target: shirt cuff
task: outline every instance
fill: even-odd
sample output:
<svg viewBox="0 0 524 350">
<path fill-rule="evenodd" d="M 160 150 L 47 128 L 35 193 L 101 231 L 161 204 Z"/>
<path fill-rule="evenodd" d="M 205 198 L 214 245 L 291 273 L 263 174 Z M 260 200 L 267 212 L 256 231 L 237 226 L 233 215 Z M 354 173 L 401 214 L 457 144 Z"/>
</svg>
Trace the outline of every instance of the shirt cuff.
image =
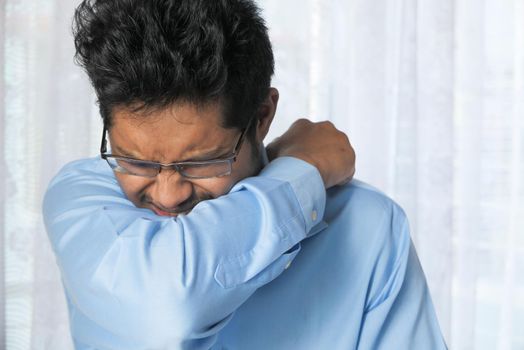
<svg viewBox="0 0 524 350">
<path fill-rule="evenodd" d="M 301 207 L 305 223 L 306 232 L 308 232 L 323 219 L 326 200 L 326 192 L 322 178 L 317 168 L 306 162 L 297 158 L 291 157 L 279 157 L 272 161 L 263 169 L 259 175 L 288 182 L 291 186 Z"/>
</svg>

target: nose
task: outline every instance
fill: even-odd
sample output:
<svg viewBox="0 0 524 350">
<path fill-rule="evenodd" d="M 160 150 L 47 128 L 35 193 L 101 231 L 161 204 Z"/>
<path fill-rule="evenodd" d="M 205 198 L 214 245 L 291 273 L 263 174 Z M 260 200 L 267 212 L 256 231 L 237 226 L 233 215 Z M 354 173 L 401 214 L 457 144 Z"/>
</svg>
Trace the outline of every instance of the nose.
<svg viewBox="0 0 524 350">
<path fill-rule="evenodd" d="M 151 195 L 154 204 L 167 211 L 175 211 L 178 206 L 185 201 L 190 198 L 193 192 L 192 183 L 186 179 L 182 177 L 179 173 L 174 170 L 163 170 L 157 175 Z"/>
</svg>

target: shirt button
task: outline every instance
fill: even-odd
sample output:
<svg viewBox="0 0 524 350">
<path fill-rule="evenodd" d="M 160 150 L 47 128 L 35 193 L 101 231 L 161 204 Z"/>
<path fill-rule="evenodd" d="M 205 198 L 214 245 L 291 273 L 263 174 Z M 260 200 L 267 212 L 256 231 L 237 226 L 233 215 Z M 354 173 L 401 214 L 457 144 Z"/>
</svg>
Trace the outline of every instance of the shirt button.
<svg viewBox="0 0 524 350">
<path fill-rule="evenodd" d="M 290 261 L 286 264 L 285 269 L 288 269 L 291 265 L 291 261 Z"/>
<path fill-rule="evenodd" d="M 317 215 L 318 215 L 316 210 L 313 210 L 311 214 L 311 217 L 312 221 L 316 221 L 317 219 Z"/>
</svg>

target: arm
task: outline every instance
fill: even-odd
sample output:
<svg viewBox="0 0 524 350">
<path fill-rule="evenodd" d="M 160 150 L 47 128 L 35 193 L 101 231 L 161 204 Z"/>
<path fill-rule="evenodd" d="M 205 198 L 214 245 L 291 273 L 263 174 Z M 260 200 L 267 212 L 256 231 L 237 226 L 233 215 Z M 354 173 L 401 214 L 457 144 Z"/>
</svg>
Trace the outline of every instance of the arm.
<svg viewBox="0 0 524 350">
<path fill-rule="evenodd" d="M 50 184 L 43 202 L 44 221 L 60 268 L 69 304 L 73 309 L 70 315 L 73 335 L 76 341 L 98 348 L 129 349 L 174 347 L 196 349 L 206 349 L 212 346 L 216 334 L 227 322 L 235 310 L 259 287 L 277 277 L 298 252 L 300 242 L 323 216 L 325 201 L 325 190 L 319 173 L 313 166 L 297 159 L 287 157 L 275 160 L 257 177 L 245 179 L 237 184 L 229 194 L 216 199 L 202 202 L 187 215 L 174 218 L 156 216 L 146 209 L 135 208 L 125 197 L 104 161 L 93 161 L 83 166 L 78 162 L 65 167 Z"/>
<path fill-rule="evenodd" d="M 391 219 L 386 225 L 388 234 L 381 237 L 371 251 L 374 258 L 372 275 L 359 338 L 358 349 L 446 349 L 446 345 L 441 333 L 426 281 L 416 253 L 410 238 L 408 222 L 404 213 L 400 207 L 393 205 Z"/>
</svg>

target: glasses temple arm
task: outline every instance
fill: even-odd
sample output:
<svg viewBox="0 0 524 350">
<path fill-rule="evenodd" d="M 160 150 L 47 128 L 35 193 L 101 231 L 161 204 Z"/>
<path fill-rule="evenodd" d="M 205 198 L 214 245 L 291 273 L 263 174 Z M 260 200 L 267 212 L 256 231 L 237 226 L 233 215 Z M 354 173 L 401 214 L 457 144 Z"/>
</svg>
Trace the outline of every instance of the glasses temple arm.
<svg viewBox="0 0 524 350">
<path fill-rule="evenodd" d="M 101 143 L 100 152 L 102 154 L 106 153 L 107 149 L 107 143 L 106 134 L 107 130 L 104 124 L 102 139 Z"/>
</svg>

